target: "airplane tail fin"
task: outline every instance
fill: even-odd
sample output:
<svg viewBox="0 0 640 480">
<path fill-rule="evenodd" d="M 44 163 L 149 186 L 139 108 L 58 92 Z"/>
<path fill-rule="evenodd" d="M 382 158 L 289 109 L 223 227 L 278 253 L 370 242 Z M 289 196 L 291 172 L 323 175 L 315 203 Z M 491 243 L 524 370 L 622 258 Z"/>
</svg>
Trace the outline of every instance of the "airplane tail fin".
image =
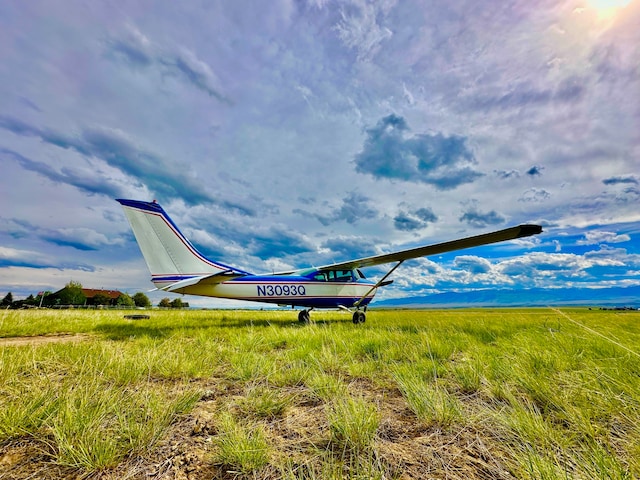
<svg viewBox="0 0 640 480">
<path fill-rule="evenodd" d="M 210 260 L 200 253 L 186 238 L 163 209 L 158 203 L 123 199 L 116 199 L 122 206 L 133 231 L 138 244 L 152 276 L 152 281 L 159 289 L 172 290 L 171 286 L 181 284 L 197 277 L 202 278 L 220 274 L 227 274 L 244 275 L 249 273 L 221 263 Z"/>
</svg>

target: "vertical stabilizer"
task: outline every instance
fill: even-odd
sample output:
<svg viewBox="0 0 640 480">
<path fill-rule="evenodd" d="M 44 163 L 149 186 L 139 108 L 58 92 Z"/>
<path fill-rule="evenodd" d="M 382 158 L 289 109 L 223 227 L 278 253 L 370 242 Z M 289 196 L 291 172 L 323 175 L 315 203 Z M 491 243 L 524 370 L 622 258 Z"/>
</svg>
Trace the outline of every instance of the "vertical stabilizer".
<svg viewBox="0 0 640 480">
<path fill-rule="evenodd" d="M 208 259 L 198 252 L 195 248 L 184 236 L 158 203 L 123 199 L 117 199 L 123 208 L 151 274 L 153 283 L 169 283 L 193 276 L 198 276 L 216 274 L 224 272 L 244 274 L 248 273 Z"/>
</svg>

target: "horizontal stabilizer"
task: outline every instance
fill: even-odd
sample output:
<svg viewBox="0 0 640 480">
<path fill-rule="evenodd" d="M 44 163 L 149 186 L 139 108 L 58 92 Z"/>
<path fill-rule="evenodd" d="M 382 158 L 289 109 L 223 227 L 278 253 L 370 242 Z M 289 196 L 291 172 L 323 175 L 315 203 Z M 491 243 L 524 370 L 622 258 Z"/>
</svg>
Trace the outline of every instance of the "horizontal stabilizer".
<svg viewBox="0 0 640 480">
<path fill-rule="evenodd" d="M 166 286 L 160 288 L 160 290 L 171 292 L 187 287 L 192 286 L 197 284 L 209 276 L 202 276 L 200 277 L 194 277 L 188 278 Z"/>
<path fill-rule="evenodd" d="M 198 276 L 187 278 L 166 286 L 159 288 L 159 290 L 170 292 L 175 292 L 184 288 L 199 285 L 213 285 L 245 275 L 231 274 L 230 269 L 228 271 L 211 275 Z"/>
</svg>

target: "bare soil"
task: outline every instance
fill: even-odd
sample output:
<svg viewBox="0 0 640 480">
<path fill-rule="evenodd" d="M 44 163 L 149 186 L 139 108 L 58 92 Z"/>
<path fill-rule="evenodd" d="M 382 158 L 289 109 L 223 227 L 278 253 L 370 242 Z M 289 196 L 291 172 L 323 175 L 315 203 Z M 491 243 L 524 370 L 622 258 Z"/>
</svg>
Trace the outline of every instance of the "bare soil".
<svg viewBox="0 0 640 480">
<path fill-rule="evenodd" d="M 57 334 L 51 335 L 28 336 L 18 337 L 0 338 L 0 347 L 9 346 L 41 345 L 43 344 L 65 342 L 77 342 L 87 340 L 92 336 L 85 334 Z"/>
</svg>

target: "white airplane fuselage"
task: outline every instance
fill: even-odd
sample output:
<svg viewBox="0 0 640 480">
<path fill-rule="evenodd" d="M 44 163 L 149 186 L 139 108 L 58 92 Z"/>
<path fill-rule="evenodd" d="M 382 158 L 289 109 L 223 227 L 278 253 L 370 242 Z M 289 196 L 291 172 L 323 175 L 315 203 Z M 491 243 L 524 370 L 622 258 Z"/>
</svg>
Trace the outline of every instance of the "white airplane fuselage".
<svg viewBox="0 0 640 480">
<path fill-rule="evenodd" d="M 248 275 L 212 284 L 201 283 L 192 286 L 171 290 L 176 293 L 214 297 L 313 308 L 334 308 L 339 307 L 352 308 L 357 301 L 359 306 L 365 306 L 373 299 L 375 292 L 374 283 L 363 278 L 357 278 L 356 272 L 350 281 L 329 281 L 317 279 L 312 275 Z M 154 277 L 153 282 L 157 288 L 161 289 L 187 277 L 178 278 L 174 275 L 170 278 L 164 277 Z M 315 276 L 320 276 L 321 272 L 316 272 Z"/>
</svg>

